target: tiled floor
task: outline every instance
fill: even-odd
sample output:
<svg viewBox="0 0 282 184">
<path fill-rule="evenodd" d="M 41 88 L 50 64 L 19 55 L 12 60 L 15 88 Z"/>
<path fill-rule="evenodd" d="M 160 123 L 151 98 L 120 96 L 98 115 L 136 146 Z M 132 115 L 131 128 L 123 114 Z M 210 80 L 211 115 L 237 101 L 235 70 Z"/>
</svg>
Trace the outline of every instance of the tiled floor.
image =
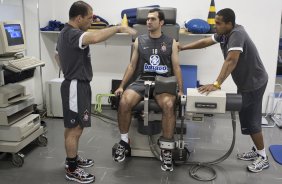
<svg viewBox="0 0 282 184">
<path fill-rule="evenodd" d="M 107 123 L 96 118 L 92 118 L 92 127 L 85 130 L 80 141 L 79 154 L 95 159 L 95 166 L 86 170 L 96 175 L 96 184 L 103 184 L 185 184 L 189 183 L 244 184 L 282 184 L 282 166 L 274 161 L 268 150 L 268 146 L 272 144 L 278 144 L 282 145 L 282 130 L 276 127 L 263 129 L 266 147 L 270 163 L 270 168 L 260 173 L 251 173 L 246 170 L 246 166 L 251 162 L 241 161 L 236 160 L 236 153 L 248 150 L 252 145 L 250 137 L 241 135 L 238 121 L 237 124 L 236 143 L 233 151 L 229 158 L 223 162 L 213 167 L 217 173 L 217 177 L 215 180 L 208 182 L 197 181 L 189 176 L 189 170 L 192 166 L 186 165 L 176 166 L 173 172 L 163 172 L 160 168 L 160 161 L 154 158 L 139 158 L 135 157 L 127 159 L 124 163 L 117 163 L 112 160 L 111 155 L 111 149 L 114 143 L 119 140 L 119 132 L 116 123 Z M 76 183 L 66 181 L 64 177 L 64 163 L 65 157 L 63 131 L 64 132 L 62 119 L 45 119 L 48 129 L 47 135 L 49 141 L 47 147 L 38 147 L 35 145 L 28 146 L 23 151 L 25 155 L 25 162 L 23 166 L 19 168 L 13 166 L 9 160 L 7 155 L 1 155 L 0 166 L 0 183 L 7 184 L 24 184 L 37 183 L 43 184 Z M 206 117 L 205 122 L 190 122 L 186 121 L 187 133 L 185 140 L 188 144 L 190 149 L 193 151 L 189 161 L 209 161 L 217 159 L 221 156 L 229 149 L 232 138 L 232 129 L 230 115 L 227 114 L 223 115 L 216 115 L 213 117 Z M 116 117 L 116 111 L 106 111 L 107 114 Z M 204 172 L 199 172 L 204 176 L 209 176 Z"/>
</svg>

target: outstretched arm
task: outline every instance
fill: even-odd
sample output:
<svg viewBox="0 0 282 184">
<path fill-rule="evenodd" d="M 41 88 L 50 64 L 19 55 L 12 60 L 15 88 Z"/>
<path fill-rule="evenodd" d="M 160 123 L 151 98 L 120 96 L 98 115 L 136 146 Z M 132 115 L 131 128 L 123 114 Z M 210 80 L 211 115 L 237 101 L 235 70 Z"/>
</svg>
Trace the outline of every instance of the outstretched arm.
<svg viewBox="0 0 282 184">
<path fill-rule="evenodd" d="M 95 31 L 96 32 L 86 32 L 84 36 L 83 35 L 82 44 L 83 45 L 95 44 L 106 40 L 112 36 L 116 33 L 120 32 L 121 33 L 127 33 L 133 35 L 134 35 L 137 33 L 136 30 L 129 27 L 121 26 L 114 26 L 112 27 L 103 29 Z"/>
<path fill-rule="evenodd" d="M 171 59 L 172 57 L 172 63 L 174 75 L 175 75 L 177 79 L 178 87 L 179 92 L 178 95 L 183 95 L 183 87 L 182 74 L 179 62 L 179 55 L 176 41 L 174 39 L 172 47 L 172 54 Z"/>
<path fill-rule="evenodd" d="M 206 37 L 208 38 L 204 38 L 188 44 L 181 46 L 183 45 L 178 45 L 178 50 L 180 51 L 194 49 L 199 49 L 207 47 L 212 45 L 216 43 L 216 42 L 213 41 L 212 37 Z"/>
</svg>

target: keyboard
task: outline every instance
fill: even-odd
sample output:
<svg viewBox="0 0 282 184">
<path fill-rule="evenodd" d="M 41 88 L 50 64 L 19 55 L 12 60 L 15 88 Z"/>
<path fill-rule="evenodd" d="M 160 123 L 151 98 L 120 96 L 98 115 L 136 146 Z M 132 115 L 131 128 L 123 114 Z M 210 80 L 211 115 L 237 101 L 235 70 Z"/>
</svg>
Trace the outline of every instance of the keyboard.
<svg viewBox="0 0 282 184">
<path fill-rule="evenodd" d="M 6 68 L 11 70 L 17 72 L 21 71 L 26 70 L 37 67 L 38 66 L 42 66 L 46 64 L 44 62 L 33 57 L 23 57 L 23 58 L 11 60 L 10 59 L 6 65 L 5 63 L 5 66 Z"/>
</svg>

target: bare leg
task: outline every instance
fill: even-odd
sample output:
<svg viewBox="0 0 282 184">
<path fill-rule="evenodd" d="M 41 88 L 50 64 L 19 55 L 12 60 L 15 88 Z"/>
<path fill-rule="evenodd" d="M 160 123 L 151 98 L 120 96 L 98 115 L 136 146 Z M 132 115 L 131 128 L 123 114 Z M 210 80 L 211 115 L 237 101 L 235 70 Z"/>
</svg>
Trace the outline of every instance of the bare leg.
<svg viewBox="0 0 282 184">
<path fill-rule="evenodd" d="M 128 133 L 131 121 L 131 112 L 133 107 L 141 100 L 141 96 L 136 92 L 132 90 L 129 89 L 124 92 L 122 96 L 119 104 L 118 117 L 118 122 L 121 135 L 122 134 Z"/>
<path fill-rule="evenodd" d="M 264 144 L 262 132 L 261 130 L 259 133 L 254 134 L 250 135 L 257 149 L 260 150 L 264 149 Z"/>
<path fill-rule="evenodd" d="M 156 95 L 155 98 L 157 101 L 162 110 L 162 121 L 163 137 L 167 139 L 172 139 L 174 134 L 174 130 L 176 121 L 175 110 L 175 101 L 176 97 L 173 95 L 166 93 L 162 93 L 164 94 Z"/>
<path fill-rule="evenodd" d="M 66 153 L 68 158 L 73 158 L 77 156 L 78 149 L 79 139 L 83 131 L 83 127 L 82 129 L 79 125 L 77 127 L 73 128 L 65 128 L 65 134 L 64 132 L 65 140 L 65 147 Z"/>
</svg>

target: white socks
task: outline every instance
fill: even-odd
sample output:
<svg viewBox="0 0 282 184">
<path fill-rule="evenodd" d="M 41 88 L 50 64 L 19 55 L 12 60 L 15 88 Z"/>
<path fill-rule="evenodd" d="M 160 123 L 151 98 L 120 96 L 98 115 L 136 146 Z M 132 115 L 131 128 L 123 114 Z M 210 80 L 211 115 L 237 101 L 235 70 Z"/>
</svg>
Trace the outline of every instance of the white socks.
<svg viewBox="0 0 282 184">
<path fill-rule="evenodd" d="M 124 134 L 121 134 L 121 140 L 122 140 L 127 143 L 129 142 L 128 135 L 128 133 Z"/>
<path fill-rule="evenodd" d="M 266 155 L 265 148 L 261 150 L 257 150 L 256 152 L 260 155 L 264 157 L 266 160 Z"/>
</svg>

